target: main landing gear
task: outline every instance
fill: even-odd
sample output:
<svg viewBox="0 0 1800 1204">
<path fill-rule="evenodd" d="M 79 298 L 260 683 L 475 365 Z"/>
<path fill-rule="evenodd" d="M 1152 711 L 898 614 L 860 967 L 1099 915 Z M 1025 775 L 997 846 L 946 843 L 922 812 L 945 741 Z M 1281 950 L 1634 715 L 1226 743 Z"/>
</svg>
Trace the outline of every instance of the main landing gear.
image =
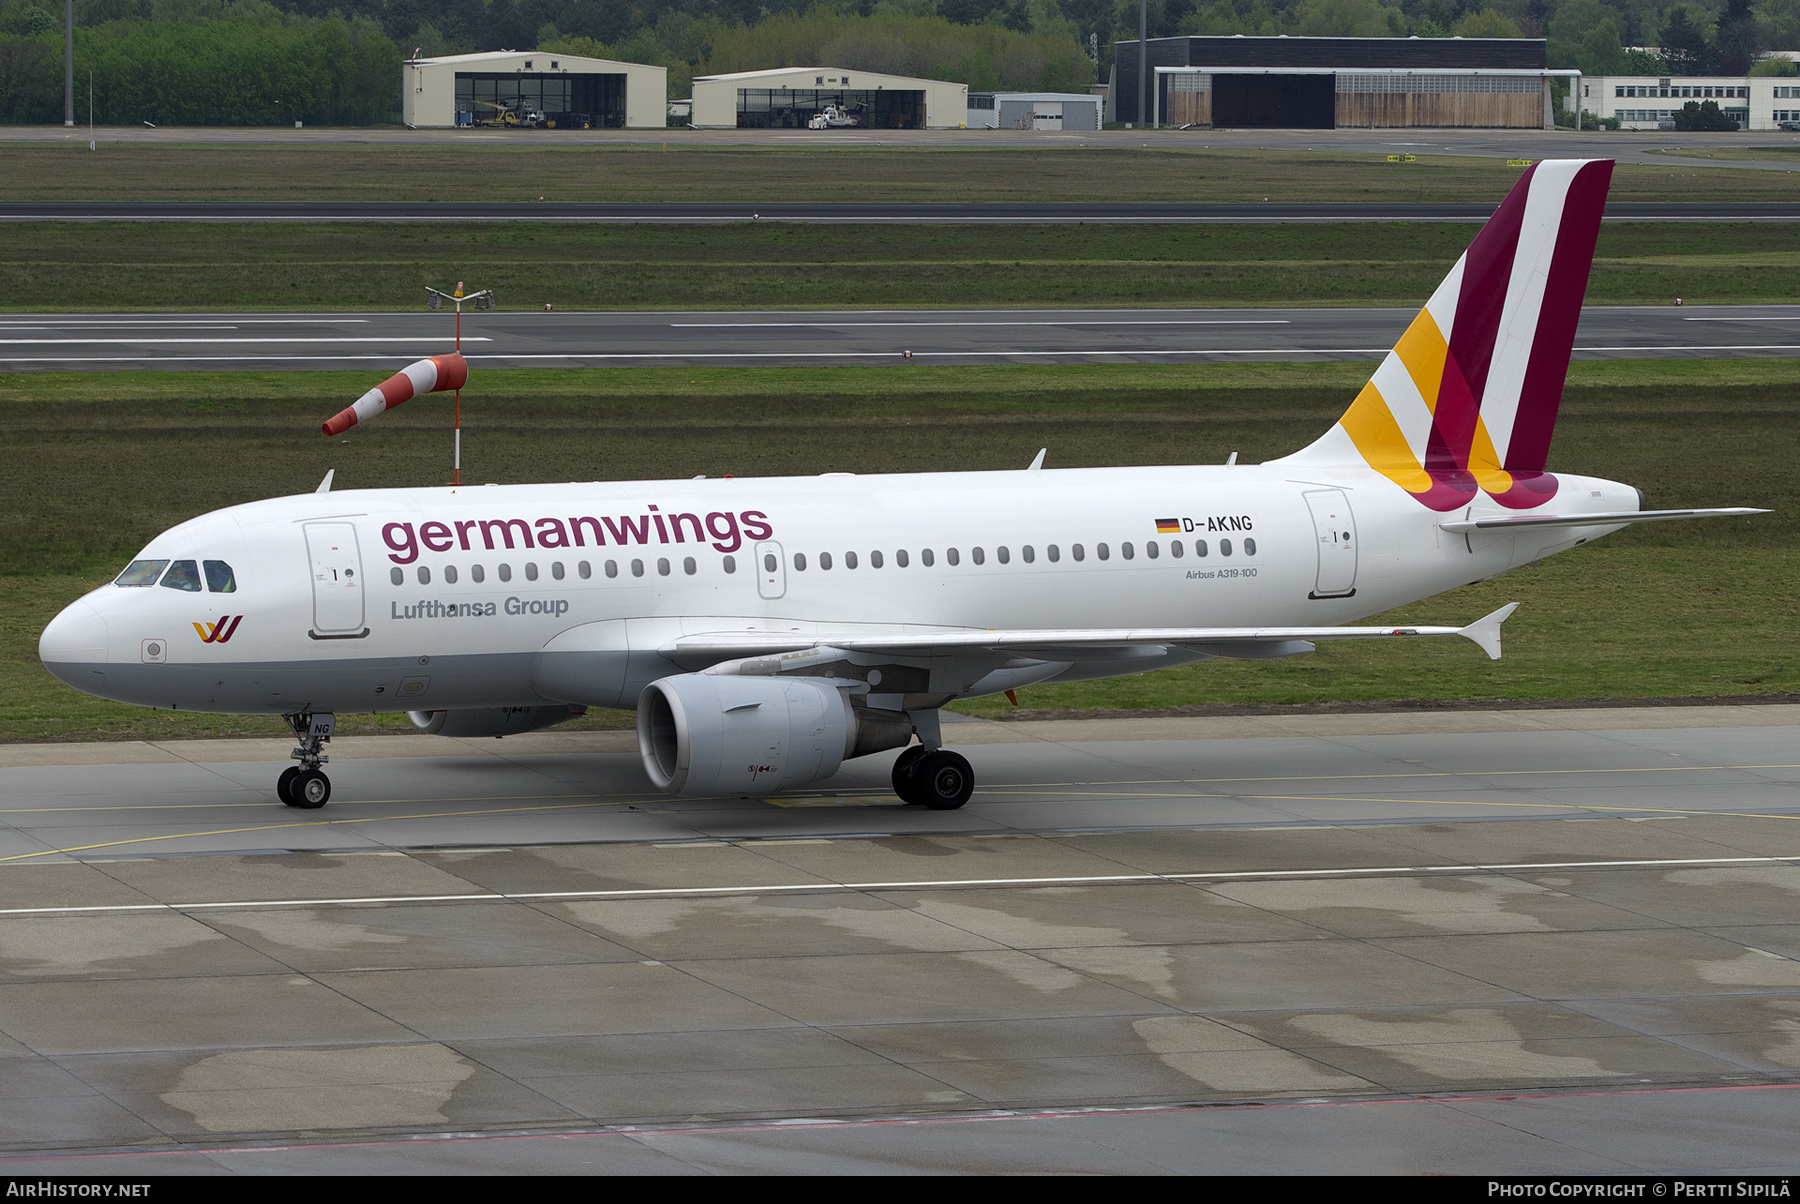
<svg viewBox="0 0 1800 1204">
<path fill-rule="evenodd" d="M 289 755 L 300 764 L 288 768 L 279 776 L 276 787 L 278 798 L 288 806 L 303 809 L 318 809 L 329 801 L 331 790 L 329 779 L 318 767 L 330 759 L 321 752 L 323 745 L 331 740 L 335 725 L 335 715 L 305 712 L 283 715 L 299 741 L 299 747 Z"/>
<path fill-rule="evenodd" d="M 971 798 L 974 782 L 973 770 L 969 762 L 958 754 L 941 748 L 929 749 L 921 745 L 913 745 L 904 750 L 893 766 L 891 778 L 894 792 L 908 804 L 921 804 L 933 810 L 953 810 L 961 807 Z"/>
</svg>

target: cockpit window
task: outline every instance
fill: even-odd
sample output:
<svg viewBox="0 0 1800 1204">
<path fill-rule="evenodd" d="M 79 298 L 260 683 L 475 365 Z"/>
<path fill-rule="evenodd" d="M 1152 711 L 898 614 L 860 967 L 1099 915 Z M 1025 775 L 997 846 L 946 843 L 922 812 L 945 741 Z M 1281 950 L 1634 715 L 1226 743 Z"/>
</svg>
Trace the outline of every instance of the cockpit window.
<svg viewBox="0 0 1800 1204">
<path fill-rule="evenodd" d="M 203 562 L 207 587 L 210 592 L 228 593 L 235 592 L 236 586 L 234 573 L 230 565 L 226 562 L 218 560 L 207 560 Z"/>
<path fill-rule="evenodd" d="M 157 578 L 169 563 L 168 559 L 140 559 L 132 562 L 115 580 L 115 584 L 122 587 L 146 587 L 154 584 Z"/>
<path fill-rule="evenodd" d="M 177 560 L 172 562 L 170 567 L 160 582 L 163 587 L 198 593 L 201 588 L 197 563 L 192 560 Z"/>
</svg>

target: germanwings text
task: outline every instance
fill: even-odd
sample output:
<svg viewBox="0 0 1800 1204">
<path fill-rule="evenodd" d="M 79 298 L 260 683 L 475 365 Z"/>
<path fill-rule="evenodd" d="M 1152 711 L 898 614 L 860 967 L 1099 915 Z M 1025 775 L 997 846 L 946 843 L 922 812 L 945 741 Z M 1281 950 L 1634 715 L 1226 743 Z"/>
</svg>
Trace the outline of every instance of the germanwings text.
<svg viewBox="0 0 1800 1204">
<path fill-rule="evenodd" d="M 515 549 L 546 549 L 678 543 L 711 543 L 716 550 L 727 553 L 737 551 L 745 540 L 768 540 L 773 530 L 764 512 L 663 513 L 653 504 L 640 516 L 588 516 L 427 521 L 422 523 L 390 522 L 382 527 L 383 540 L 390 549 L 389 559 L 396 564 L 411 564 L 423 549 L 434 552 Z"/>
</svg>

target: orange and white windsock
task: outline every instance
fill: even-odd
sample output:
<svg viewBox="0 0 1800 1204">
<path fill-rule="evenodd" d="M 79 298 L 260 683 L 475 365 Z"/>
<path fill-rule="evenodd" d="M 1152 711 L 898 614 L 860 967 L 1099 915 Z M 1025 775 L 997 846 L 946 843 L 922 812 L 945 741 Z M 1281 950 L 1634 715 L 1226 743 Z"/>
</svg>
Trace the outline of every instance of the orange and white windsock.
<svg viewBox="0 0 1800 1204">
<path fill-rule="evenodd" d="M 333 436 L 423 393 L 460 389 L 467 381 L 469 368 L 466 360 L 458 352 L 417 361 L 368 392 L 322 425 L 325 436 Z"/>
</svg>

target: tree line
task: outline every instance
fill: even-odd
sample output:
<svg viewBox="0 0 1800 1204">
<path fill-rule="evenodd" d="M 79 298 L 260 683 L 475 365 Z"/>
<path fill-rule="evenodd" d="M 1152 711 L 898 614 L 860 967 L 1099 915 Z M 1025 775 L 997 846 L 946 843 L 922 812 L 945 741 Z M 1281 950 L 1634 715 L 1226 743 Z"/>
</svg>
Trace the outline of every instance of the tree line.
<svg viewBox="0 0 1800 1204">
<path fill-rule="evenodd" d="M 1138 0 L 76 0 L 76 73 L 93 72 L 95 120 L 102 123 L 247 124 L 376 124 L 397 122 L 402 58 L 499 49 L 538 49 L 655 64 L 669 68 L 670 99 L 688 96 L 694 75 L 786 66 L 826 65 L 963 82 L 973 90 L 1079 90 L 1109 77 L 1115 43 L 1137 36 Z M 1792 71 L 1787 61 L 1756 62 L 1765 50 L 1800 47 L 1800 0 L 1718 0 L 1670 5 L 1654 0 L 1148 0 L 1149 35 L 1539 37 L 1547 39 L 1550 67 L 1577 67 L 1590 74 L 1729 74 Z M 0 0 L 0 122 L 48 122 L 61 120 L 62 0 Z M 84 86 L 76 117 L 87 118 Z"/>
</svg>

